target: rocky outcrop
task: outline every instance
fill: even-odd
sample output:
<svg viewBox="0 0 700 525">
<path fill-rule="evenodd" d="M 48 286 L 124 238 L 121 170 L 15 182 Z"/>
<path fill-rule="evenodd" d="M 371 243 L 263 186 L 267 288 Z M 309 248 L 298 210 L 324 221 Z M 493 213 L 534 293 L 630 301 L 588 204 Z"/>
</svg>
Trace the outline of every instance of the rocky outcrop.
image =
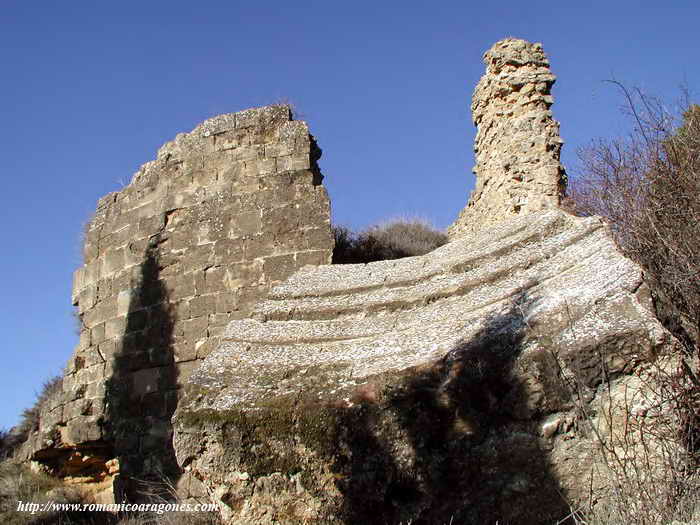
<svg viewBox="0 0 700 525">
<path fill-rule="evenodd" d="M 477 163 L 474 169 L 476 176 L 476 186 L 471 195 L 467 206 L 448 231 L 452 237 L 471 232 L 513 216 L 558 206 L 565 188 L 564 170 L 559 161 L 562 141 L 559 135 L 559 125 L 553 118 L 550 108 L 553 103 L 551 88 L 556 78 L 549 69 L 549 62 L 540 44 L 509 38 L 497 43 L 483 55 L 487 70 L 474 91 L 471 108 L 473 120 L 478 129 L 474 148 Z"/>
<path fill-rule="evenodd" d="M 68 475 L 77 456 L 97 480 L 114 473 L 114 458 L 124 474 L 142 477 L 176 468 L 170 442 L 170 419 L 177 403 L 180 386 L 217 343 L 218 337 L 230 320 L 248 317 L 254 304 L 292 272 L 307 264 L 330 264 L 333 242 L 330 230 L 329 203 L 317 162 L 321 153 L 304 122 L 293 120 L 288 106 L 272 106 L 215 117 L 161 147 L 155 160 L 143 165 L 126 188 L 100 199 L 96 213 L 85 230 L 84 263 L 75 273 L 73 296 L 81 324 L 80 342 L 66 369 L 62 392 L 47 402 L 39 426 L 23 450 L 25 455 L 51 465 L 55 472 Z"/>
<path fill-rule="evenodd" d="M 472 234 L 466 234 L 425 256 L 366 264 L 302 268 L 254 308 L 253 319 L 233 321 L 226 327 L 221 344 L 190 377 L 174 418 L 176 455 L 185 472 L 184 482 L 191 497 L 211 497 L 222 503 L 228 523 L 500 523 L 550 523 L 570 512 L 565 496 L 575 499 L 589 489 L 590 459 L 582 460 L 599 445 L 584 429 L 599 423 L 581 416 L 582 407 L 594 415 L 607 387 L 626 389 L 630 378 L 676 344 L 655 318 L 640 269 L 616 250 L 600 219 L 576 217 L 554 210 L 515 217 Z"/>
</svg>

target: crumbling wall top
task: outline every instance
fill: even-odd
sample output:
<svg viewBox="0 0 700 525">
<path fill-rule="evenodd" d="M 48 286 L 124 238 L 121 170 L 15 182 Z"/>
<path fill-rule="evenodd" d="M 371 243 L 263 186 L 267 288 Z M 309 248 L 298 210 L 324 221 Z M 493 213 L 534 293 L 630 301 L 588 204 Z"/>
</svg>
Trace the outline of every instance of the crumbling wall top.
<svg viewBox="0 0 700 525">
<path fill-rule="evenodd" d="M 559 135 L 559 124 L 554 120 L 550 107 L 554 101 L 550 90 L 556 79 L 549 69 L 549 62 L 540 43 L 531 43 L 520 39 L 508 38 L 498 42 L 483 55 L 486 69 L 474 92 L 471 108 L 474 122 L 478 129 L 474 148 L 477 162 L 474 171 L 478 180 L 467 205 L 449 231 L 452 237 L 477 230 L 512 216 L 558 206 L 565 187 L 565 171 L 559 161 L 562 141 Z"/>
</svg>

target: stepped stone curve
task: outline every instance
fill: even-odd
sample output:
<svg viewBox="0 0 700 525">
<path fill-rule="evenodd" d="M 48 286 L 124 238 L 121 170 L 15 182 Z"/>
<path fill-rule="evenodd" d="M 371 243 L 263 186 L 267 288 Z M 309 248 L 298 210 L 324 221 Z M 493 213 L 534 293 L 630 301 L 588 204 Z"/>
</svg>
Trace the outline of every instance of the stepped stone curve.
<svg viewBox="0 0 700 525">
<path fill-rule="evenodd" d="M 340 265 L 302 269 L 272 291 L 269 298 L 254 309 L 255 319 L 232 321 L 224 331 L 221 346 L 206 359 L 189 381 L 212 390 L 212 394 L 200 402 L 218 410 L 255 406 L 275 397 L 294 394 L 300 387 L 327 400 L 374 375 L 415 366 L 444 357 L 461 340 L 468 340 L 481 329 L 484 320 L 509 306 L 516 297 L 528 295 L 529 323 L 550 325 L 554 337 L 565 344 L 568 332 L 555 332 L 571 322 L 581 336 L 593 339 L 604 336 L 606 330 L 620 330 L 620 325 L 606 328 L 590 321 L 604 309 L 591 306 L 604 298 L 608 304 L 627 300 L 642 283 L 639 268 L 616 252 L 599 218 L 575 218 L 558 210 L 516 218 L 469 237 L 460 238 L 424 256 L 360 265 Z M 639 309 L 639 316 L 626 321 L 628 330 L 638 330 L 650 315 Z"/>
<path fill-rule="evenodd" d="M 637 398 L 640 387 L 628 378 L 676 344 L 655 318 L 640 268 L 617 251 L 604 224 L 597 218 L 577 218 L 556 209 L 512 217 L 475 233 L 462 235 L 427 255 L 377 263 L 301 268 L 254 308 L 254 318 L 230 322 L 219 346 L 188 379 L 183 398 L 173 418 L 175 453 L 186 474 L 184 496 L 213 497 L 221 506 L 226 523 L 267 523 L 267 516 L 292 516 L 290 523 L 324 523 L 447 522 L 453 514 L 465 523 L 492 522 L 552 523 L 569 512 L 558 494 L 567 493 L 573 501 L 586 500 L 595 443 L 577 435 L 576 395 L 596 406 L 607 398 L 597 391 L 605 380 L 615 396 Z M 397 479 L 413 486 L 411 504 L 389 498 Z M 499 496 L 520 498 L 518 506 L 504 505 Z M 446 476 L 456 484 L 446 489 Z"/>
<path fill-rule="evenodd" d="M 518 214 L 523 214 L 558 206 L 565 189 L 566 181 L 564 169 L 559 160 L 563 142 L 559 135 L 559 124 L 553 118 L 550 108 L 554 101 L 550 90 L 556 79 L 549 69 L 549 63 L 541 44 L 513 38 L 508 38 L 498 42 L 483 55 L 486 71 L 475 88 L 471 106 L 473 120 L 478 129 L 474 147 L 477 163 L 474 169 L 477 181 L 467 206 L 447 232 L 453 237 L 481 228 Z"/>
</svg>

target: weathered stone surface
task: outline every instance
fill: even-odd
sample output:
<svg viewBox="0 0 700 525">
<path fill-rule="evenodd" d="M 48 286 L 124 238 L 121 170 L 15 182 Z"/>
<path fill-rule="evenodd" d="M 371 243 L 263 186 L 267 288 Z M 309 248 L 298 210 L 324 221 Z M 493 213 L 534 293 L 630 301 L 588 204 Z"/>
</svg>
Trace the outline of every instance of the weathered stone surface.
<svg viewBox="0 0 700 525">
<path fill-rule="evenodd" d="M 550 523 L 570 512 L 561 494 L 576 497 L 591 464 L 582 460 L 581 450 L 595 451 L 595 440 L 577 433 L 586 423 L 579 418 L 580 395 L 587 408 L 601 402 L 605 384 L 619 387 L 675 344 L 653 315 L 639 268 L 616 250 L 600 219 L 576 217 L 554 210 L 515 217 L 473 234 L 466 234 L 425 256 L 359 265 L 342 265 L 300 269 L 254 309 L 254 319 L 230 322 L 219 346 L 188 379 L 186 393 L 174 417 L 176 454 L 180 464 L 222 502 L 229 523 L 447 523 Z"/>
<path fill-rule="evenodd" d="M 53 456 L 52 449 L 65 449 L 61 457 L 74 457 L 82 447 L 96 443 L 120 459 L 122 474 L 156 473 L 174 467 L 169 426 L 180 386 L 194 367 L 215 347 L 219 335 L 230 319 L 247 318 L 254 303 L 303 264 L 329 264 L 333 243 L 330 230 L 329 203 L 317 162 L 321 153 L 304 122 L 294 121 L 287 106 L 270 106 L 212 118 L 160 148 L 155 161 L 144 164 L 124 190 L 102 197 L 85 233 L 84 265 L 75 272 L 73 296 L 81 324 L 81 340 L 67 367 L 61 397 L 50 413 L 42 414 L 40 431 L 30 440 L 23 453 L 39 458 Z"/>
<path fill-rule="evenodd" d="M 90 480 L 104 502 L 129 496 L 129 476 L 170 475 L 184 500 L 217 500 L 228 524 L 301 523 L 554 523 L 593 492 L 600 501 L 620 483 L 599 453 L 613 454 L 623 467 L 635 459 L 642 484 L 661 473 L 659 438 L 674 425 L 658 397 L 677 362 L 676 341 L 656 320 L 641 270 L 617 252 L 601 220 L 573 217 L 556 209 L 564 184 L 557 125 L 549 110 L 553 77 L 540 45 L 507 38 L 486 53 L 487 73 L 477 86 L 472 107 L 477 125 L 477 187 L 451 232 L 452 242 L 425 256 L 360 265 L 329 266 L 332 245 L 328 201 L 316 162 L 320 153 L 304 122 L 293 121 L 287 108 L 275 106 L 215 117 L 164 146 L 123 191 L 103 197 L 85 235 L 85 264 L 74 273 L 73 301 L 79 308 L 82 334 L 59 391 L 42 406 L 39 431 L 32 433 L 20 452 L 72 480 Z"/>
<path fill-rule="evenodd" d="M 553 103 L 551 88 L 556 78 L 549 69 L 549 62 L 540 44 L 512 38 L 497 42 L 484 56 L 486 71 L 475 89 L 471 107 L 473 120 L 478 129 L 474 148 L 477 162 L 474 170 L 477 181 L 467 206 L 448 231 L 452 237 L 481 228 L 517 214 L 523 214 L 558 206 L 565 187 L 564 169 L 559 161 L 562 141 L 559 135 L 559 125 L 553 118 L 550 108 Z"/>
</svg>

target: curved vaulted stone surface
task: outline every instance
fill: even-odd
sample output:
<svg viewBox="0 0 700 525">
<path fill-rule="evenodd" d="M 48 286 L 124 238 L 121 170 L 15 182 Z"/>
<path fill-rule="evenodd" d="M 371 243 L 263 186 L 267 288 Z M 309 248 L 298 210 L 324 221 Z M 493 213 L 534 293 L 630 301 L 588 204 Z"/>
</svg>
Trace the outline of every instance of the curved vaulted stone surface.
<svg viewBox="0 0 700 525">
<path fill-rule="evenodd" d="M 550 108 L 554 101 L 550 90 L 556 79 L 549 69 L 549 63 L 541 44 L 513 38 L 508 38 L 498 42 L 484 54 L 485 72 L 474 91 L 471 108 L 474 123 L 478 129 L 474 147 L 477 163 L 474 169 L 476 176 L 476 186 L 471 195 L 467 206 L 449 229 L 451 237 L 475 230 L 513 216 L 558 206 L 565 187 L 564 167 L 559 163 L 562 141 L 559 135 L 559 124 L 554 119 Z"/>
<path fill-rule="evenodd" d="M 270 106 L 214 117 L 159 149 L 157 159 L 142 166 L 125 189 L 103 197 L 85 232 L 83 265 L 75 272 L 73 296 L 81 324 L 80 342 L 67 366 L 62 389 L 40 419 L 40 428 L 25 446 L 25 454 L 50 465 L 61 475 L 101 479 L 116 471 L 141 478 L 174 469 L 170 421 L 183 382 L 209 352 L 230 320 L 249 317 L 253 305 L 300 266 L 330 263 L 333 241 L 330 230 L 329 203 L 317 162 L 321 153 L 305 122 L 294 120 L 287 106 Z M 72 457 L 77 467 L 91 457 L 91 469 L 70 469 Z"/>
<path fill-rule="evenodd" d="M 254 308 L 253 318 L 229 323 L 219 346 L 190 377 L 174 419 L 176 456 L 186 472 L 184 490 L 194 496 L 211 494 L 221 502 L 230 523 L 272 523 L 275 519 L 288 523 L 448 523 L 452 517 L 459 523 L 549 523 L 569 512 L 560 494 L 575 496 L 586 468 L 577 461 L 585 448 L 566 448 L 578 425 L 573 397 L 583 395 L 592 403 L 603 381 L 626 377 L 675 343 L 654 317 L 639 267 L 619 254 L 598 218 L 576 218 L 558 210 L 522 215 L 457 239 L 425 256 L 376 263 L 301 268 Z"/>
</svg>

